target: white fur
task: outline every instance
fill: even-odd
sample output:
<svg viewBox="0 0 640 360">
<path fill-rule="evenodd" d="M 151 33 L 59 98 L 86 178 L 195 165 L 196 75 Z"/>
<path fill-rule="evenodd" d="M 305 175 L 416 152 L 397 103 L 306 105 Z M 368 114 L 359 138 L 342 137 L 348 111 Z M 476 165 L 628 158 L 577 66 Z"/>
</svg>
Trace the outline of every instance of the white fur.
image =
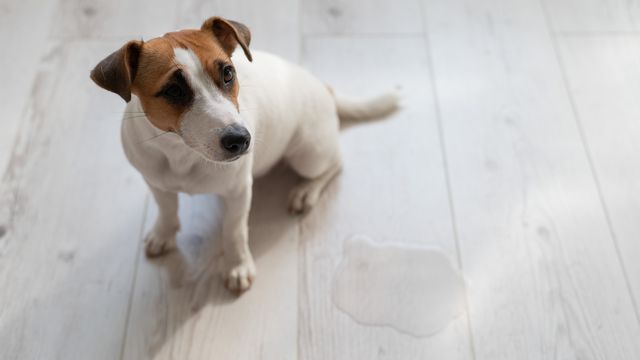
<svg viewBox="0 0 640 360">
<path fill-rule="evenodd" d="M 190 50 L 175 50 L 175 59 L 187 73 L 187 79 L 196 93 L 196 98 L 192 107 L 183 117 L 179 135 L 174 133 L 163 134 L 146 119 L 124 117 L 122 128 L 122 139 L 125 152 L 130 161 L 142 174 L 148 183 L 160 210 L 156 224 L 146 238 L 148 255 L 155 255 L 173 245 L 179 225 L 177 217 L 177 192 L 196 193 L 218 193 L 224 201 L 226 209 L 223 221 L 222 242 L 224 253 L 222 271 L 228 287 L 235 290 L 246 290 L 255 276 L 255 266 L 247 244 L 248 234 L 247 225 L 253 176 L 265 174 L 275 163 L 284 158 L 296 172 L 308 179 L 291 191 L 290 208 L 294 213 L 308 211 L 316 202 L 322 189 L 339 172 L 341 164 L 338 144 L 339 126 L 338 111 L 361 118 L 384 113 L 395 107 L 395 102 L 386 97 L 382 106 L 349 102 L 337 109 L 333 96 L 324 84 L 303 69 L 267 53 L 253 52 L 254 61 L 250 63 L 242 56 L 233 57 L 240 88 L 239 97 L 239 113 L 208 78 L 197 58 Z M 231 163 L 215 162 L 217 147 L 215 134 L 223 127 L 234 122 L 240 123 L 249 129 L 253 138 L 250 152 Z M 126 108 L 129 113 L 143 111 L 139 101 L 135 96 Z"/>
<path fill-rule="evenodd" d="M 185 143 L 210 160 L 224 160 L 225 152 L 220 146 L 220 134 L 223 128 L 234 123 L 244 124 L 238 112 L 230 100 L 223 95 L 221 91 L 214 83 L 204 70 L 196 54 L 191 49 L 174 48 L 175 59 L 178 64 L 182 65 L 188 81 L 194 93 L 194 101 L 189 110 L 183 115 L 180 125 L 179 132 Z"/>
<path fill-rule="evenodd" d="M 336 103 L 338 114 L 341 120 L 348 120 L 352 121 L 365 120 L 382 117 L 396 110 L 399 102 L 399 94 L 396 92 L 390 92 L 364 101 L 360 100 L 356 100 L 340 97 L 336 97 Z"/>
</svg>

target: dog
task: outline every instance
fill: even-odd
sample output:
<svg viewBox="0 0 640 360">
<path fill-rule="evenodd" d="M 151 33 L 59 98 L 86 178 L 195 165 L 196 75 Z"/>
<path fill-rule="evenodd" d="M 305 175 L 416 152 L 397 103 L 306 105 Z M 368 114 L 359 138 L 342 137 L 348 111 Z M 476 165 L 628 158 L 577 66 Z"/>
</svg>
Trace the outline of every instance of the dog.
<svg viewBox="0 0 640 360">
<path fill-rule="evenodd" d="M 118 95 L 127 102 L 121 129 L 122 143 L 126 157 L 145 179 L 158 206 L 158 216 L 153 227 L 144 239 L 147 256 L 157 256 L 175 247 L 176 235 L 180 226 L 178 215 L 178 193 L 216 193 L 223 201 L 221 272 L 227 288 L 238 293 L 249 289 L 256 275 L 256 269 L 248 244 L 248 219 L 254 178 L 264 174 L 282 158 L 303 180 L 290 191 L 289 210 L 293 213 L 306 213 L 316 204 L 323 189 L 340 172 L 342 164 L 339 146 L 340 122 L 377 118 L 393 112 L 397 108 L 398 96 L 392 92 L 371 99 L 356 101 L 336 97 L 330 88 L 305 70 L 274 55 L 250 50 L 251 33 L 246 25 L 219 17 L 211 17 L 202 24 L 201 28 L 171 32 L 148 41 L 131 40 L 99 62 L 89 76 L 97 85 Z M 244 57 L 231 56 L 238 46 L 243 50 Z"/>
</svg>

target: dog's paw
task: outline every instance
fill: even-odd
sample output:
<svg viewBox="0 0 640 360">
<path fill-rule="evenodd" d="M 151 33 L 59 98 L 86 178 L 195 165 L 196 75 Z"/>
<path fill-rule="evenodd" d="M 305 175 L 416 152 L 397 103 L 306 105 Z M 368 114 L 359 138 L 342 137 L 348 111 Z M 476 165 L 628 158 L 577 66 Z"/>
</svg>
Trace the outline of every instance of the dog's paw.
<svg viewBox="0 0 640 360">
<path fill-rule="evenodd" d="M 253 260 L 249 259 L 233 266 L 228 267 L 222 271 L 223 280 L 228 290 L 239 293 L 249 290 L 254 280 L 256 275 L 256 269 Z"/>
<path fill-rule="evenodd" d="M 289 204 L 288 209 L 291 214 L 304 214 L 309 212 L 317 202 L 320 196 L 321 188 L 313 181 L 306 181 L 299 184 L 292 189 L 289 194 Z"/>
<path fill-rule="evenodd" d="M 144 240 L 145 254 L 149 257 L 156 257 L 161 255 L 173 249 L 175 249 L 176 245 L 176 231 L 169 231 L 161 232 L 154 228 L 146 235 Z"/>
</svg>

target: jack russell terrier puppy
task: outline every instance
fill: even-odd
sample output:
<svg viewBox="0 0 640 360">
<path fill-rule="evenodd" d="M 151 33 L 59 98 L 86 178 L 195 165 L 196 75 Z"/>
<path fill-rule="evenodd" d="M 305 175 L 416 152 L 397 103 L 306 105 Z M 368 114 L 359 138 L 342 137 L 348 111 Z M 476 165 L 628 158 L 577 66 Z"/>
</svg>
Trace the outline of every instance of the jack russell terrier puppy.
<svg viewBox="0 0 640 360">
<path fill-rule="evenodd" d="M 130 41 L 100 62 L 91 72 L 91 78 L 97 85 L 122 97 L 127 103 L 121 132 L 124 151 L 131 164 L 143 175 L 157 203 L 159 211 L 155 225 L 144 239 L 147 256 L 156 256 L 175 246 L 176 234 L 179 229 L 177 193 L 216 193 L 222 198 L 225 209 L 222 225 L 222 275 L 229 290 L 244 291 L 250 287 L 257 272 L 248 245 L 248 224 L 253 178 L 262 175 L 283 158 L 297 174 L 305 179 L 290 191 L 289 210 L 294 213 L 305 213 L 313 207 L 325 187 L 341 170 L 339 139 L 340 120 L 357 120 L 380 117 L 394 111 L 397 106 L 397 96 L 392 93 L 364 101 L 350 101 L 335 97 L 328 87 L 302 68 L 267 53 L 249 52 L 251 33 L 245 25 L 218 17 L 212 17 L 205 21 L 199 30 L 185 30 L 169 33 L 149 41 Z M 231 59 L 231 55 L 239 44 L 246 58 Z"/>
</svg>

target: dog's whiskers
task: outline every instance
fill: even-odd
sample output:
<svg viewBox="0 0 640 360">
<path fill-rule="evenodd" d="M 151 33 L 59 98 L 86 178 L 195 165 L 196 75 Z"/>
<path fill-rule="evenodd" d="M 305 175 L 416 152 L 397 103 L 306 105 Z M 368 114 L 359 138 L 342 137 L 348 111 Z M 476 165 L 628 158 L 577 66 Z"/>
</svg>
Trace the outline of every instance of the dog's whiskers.
<svg viewBox="0 0 640 360">
<path fill-rule="evenodd" d="M 141 141 L 136 144 L 141 144 L 157 138 L 163 135 L 170 133 L 170 131 L 165 131 L 161 133 L 147 139 Z"/>
<path fill-rule="evenodd" d="M 123 120 L 135 119 L 140 118 L 144 118 L 147 116 L 143 115 L 135 115 L 131 116 L 123 117 Z"/>
</svg>

